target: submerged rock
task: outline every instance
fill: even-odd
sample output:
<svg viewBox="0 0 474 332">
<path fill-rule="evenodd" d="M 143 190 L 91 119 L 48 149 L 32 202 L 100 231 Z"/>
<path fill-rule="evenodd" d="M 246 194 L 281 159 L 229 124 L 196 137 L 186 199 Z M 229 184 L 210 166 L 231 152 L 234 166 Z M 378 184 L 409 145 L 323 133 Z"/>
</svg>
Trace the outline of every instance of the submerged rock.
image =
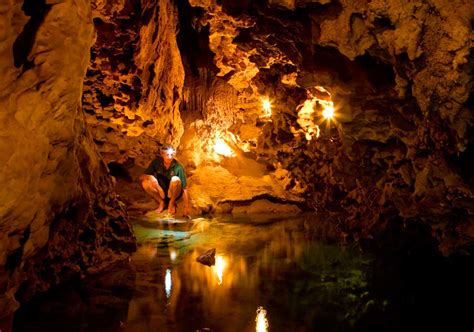
<svg viewBox="0 0 474 332">
<path fill-rule="evenodd" d="M 216 250 L 217 249 L 213 248 L 207 251 L 199 256 L 198 256 L 196 260 L 200 263 L 209 266 L 211 266 L 215 264 L 215 256 Z"/>
</svg>

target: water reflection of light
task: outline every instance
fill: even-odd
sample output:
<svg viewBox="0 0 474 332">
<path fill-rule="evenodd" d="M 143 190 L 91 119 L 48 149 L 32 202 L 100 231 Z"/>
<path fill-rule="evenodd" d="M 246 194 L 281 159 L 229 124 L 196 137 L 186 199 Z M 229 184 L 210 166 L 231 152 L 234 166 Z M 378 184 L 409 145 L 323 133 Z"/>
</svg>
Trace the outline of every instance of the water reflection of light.
<svg viewBox="0 0 474 332">
<path fill-rule="evenodd" d="M 170 249 L 170 258 L 173 262 L 177 257 L 177 253 L 175 249 Z"/>
<path fill-rule="evenodd" d="M 169 298 L 171 294 L 172 285 L 171 270 L 169 269 L 166 270 L 165 281 L 165 289 L 166 297 Z"/>
<path fill-rule="evenodd" d="M 266 311 L 263 307 L 259 307 L 257 310 L 257 316 L 255 320 L 256 322 L 256 332 L 267 332 L 269 324 L 267 319 L 266 316 L 267 312 Z"/>
<path fill-rule="evenodd" d="M 221 256 L 216 256 L 215 259 L 215 272 L 217 276 L 218 280 L 218 284 L 221 285 L 223 280 L 223 272 L 226 266 L 226 262 L 224 258 Z"/>
</svg>

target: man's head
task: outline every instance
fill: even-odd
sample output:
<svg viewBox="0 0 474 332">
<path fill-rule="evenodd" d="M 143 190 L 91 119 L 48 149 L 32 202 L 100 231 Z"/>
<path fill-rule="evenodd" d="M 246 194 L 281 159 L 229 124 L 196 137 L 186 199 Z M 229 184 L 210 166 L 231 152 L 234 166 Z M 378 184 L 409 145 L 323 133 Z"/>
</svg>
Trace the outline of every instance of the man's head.
<svg viewBox="0 0 474 332">
<path fill-rule="evenodd" d="M 176 153 L 176 150 L 171 145 L 167 144 L 164 144 L 160 149 L 160 154 L 166 162 L 167 161 L 172 160 L 174 157 Z"/>
</svg>

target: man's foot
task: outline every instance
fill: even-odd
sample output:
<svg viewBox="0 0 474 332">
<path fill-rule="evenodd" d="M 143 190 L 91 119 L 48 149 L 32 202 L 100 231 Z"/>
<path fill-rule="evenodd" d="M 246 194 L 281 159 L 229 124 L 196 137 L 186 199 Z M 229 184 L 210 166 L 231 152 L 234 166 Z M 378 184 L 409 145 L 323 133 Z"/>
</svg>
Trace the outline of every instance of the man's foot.
<svg viewBox="0 0 474 332">
<path fill-rule="evenodd" d="M 164 204 L 162 201 L 159 205 L 159 207 L 154 211 L 159 214 L 164 210 Z"/>
</svg>

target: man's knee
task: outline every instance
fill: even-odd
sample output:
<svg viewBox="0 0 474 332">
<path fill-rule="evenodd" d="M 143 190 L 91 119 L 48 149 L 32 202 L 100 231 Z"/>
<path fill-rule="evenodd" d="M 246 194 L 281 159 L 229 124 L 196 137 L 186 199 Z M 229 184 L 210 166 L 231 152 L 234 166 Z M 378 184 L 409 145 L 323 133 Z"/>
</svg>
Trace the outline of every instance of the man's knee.
<svg viewBox="0 0 474 332">
<path fill-rule="evenodd" d="M 180 178 L 176 176 L 173 176 L 170 180 L 170 184 L 168 192 L 168 194 L 171 198 L 171 196 L 177 196 L 180 191 L 182 186 Z"/>
<path fill-rule="evenodd" d="M 149 190 L 154 189 L 157 185 L 158 187 L 158 183 L 155 177 L 154 177 L 150 175 L 142 179 L 141 184 L 144 190 Z"/>
</svg>

